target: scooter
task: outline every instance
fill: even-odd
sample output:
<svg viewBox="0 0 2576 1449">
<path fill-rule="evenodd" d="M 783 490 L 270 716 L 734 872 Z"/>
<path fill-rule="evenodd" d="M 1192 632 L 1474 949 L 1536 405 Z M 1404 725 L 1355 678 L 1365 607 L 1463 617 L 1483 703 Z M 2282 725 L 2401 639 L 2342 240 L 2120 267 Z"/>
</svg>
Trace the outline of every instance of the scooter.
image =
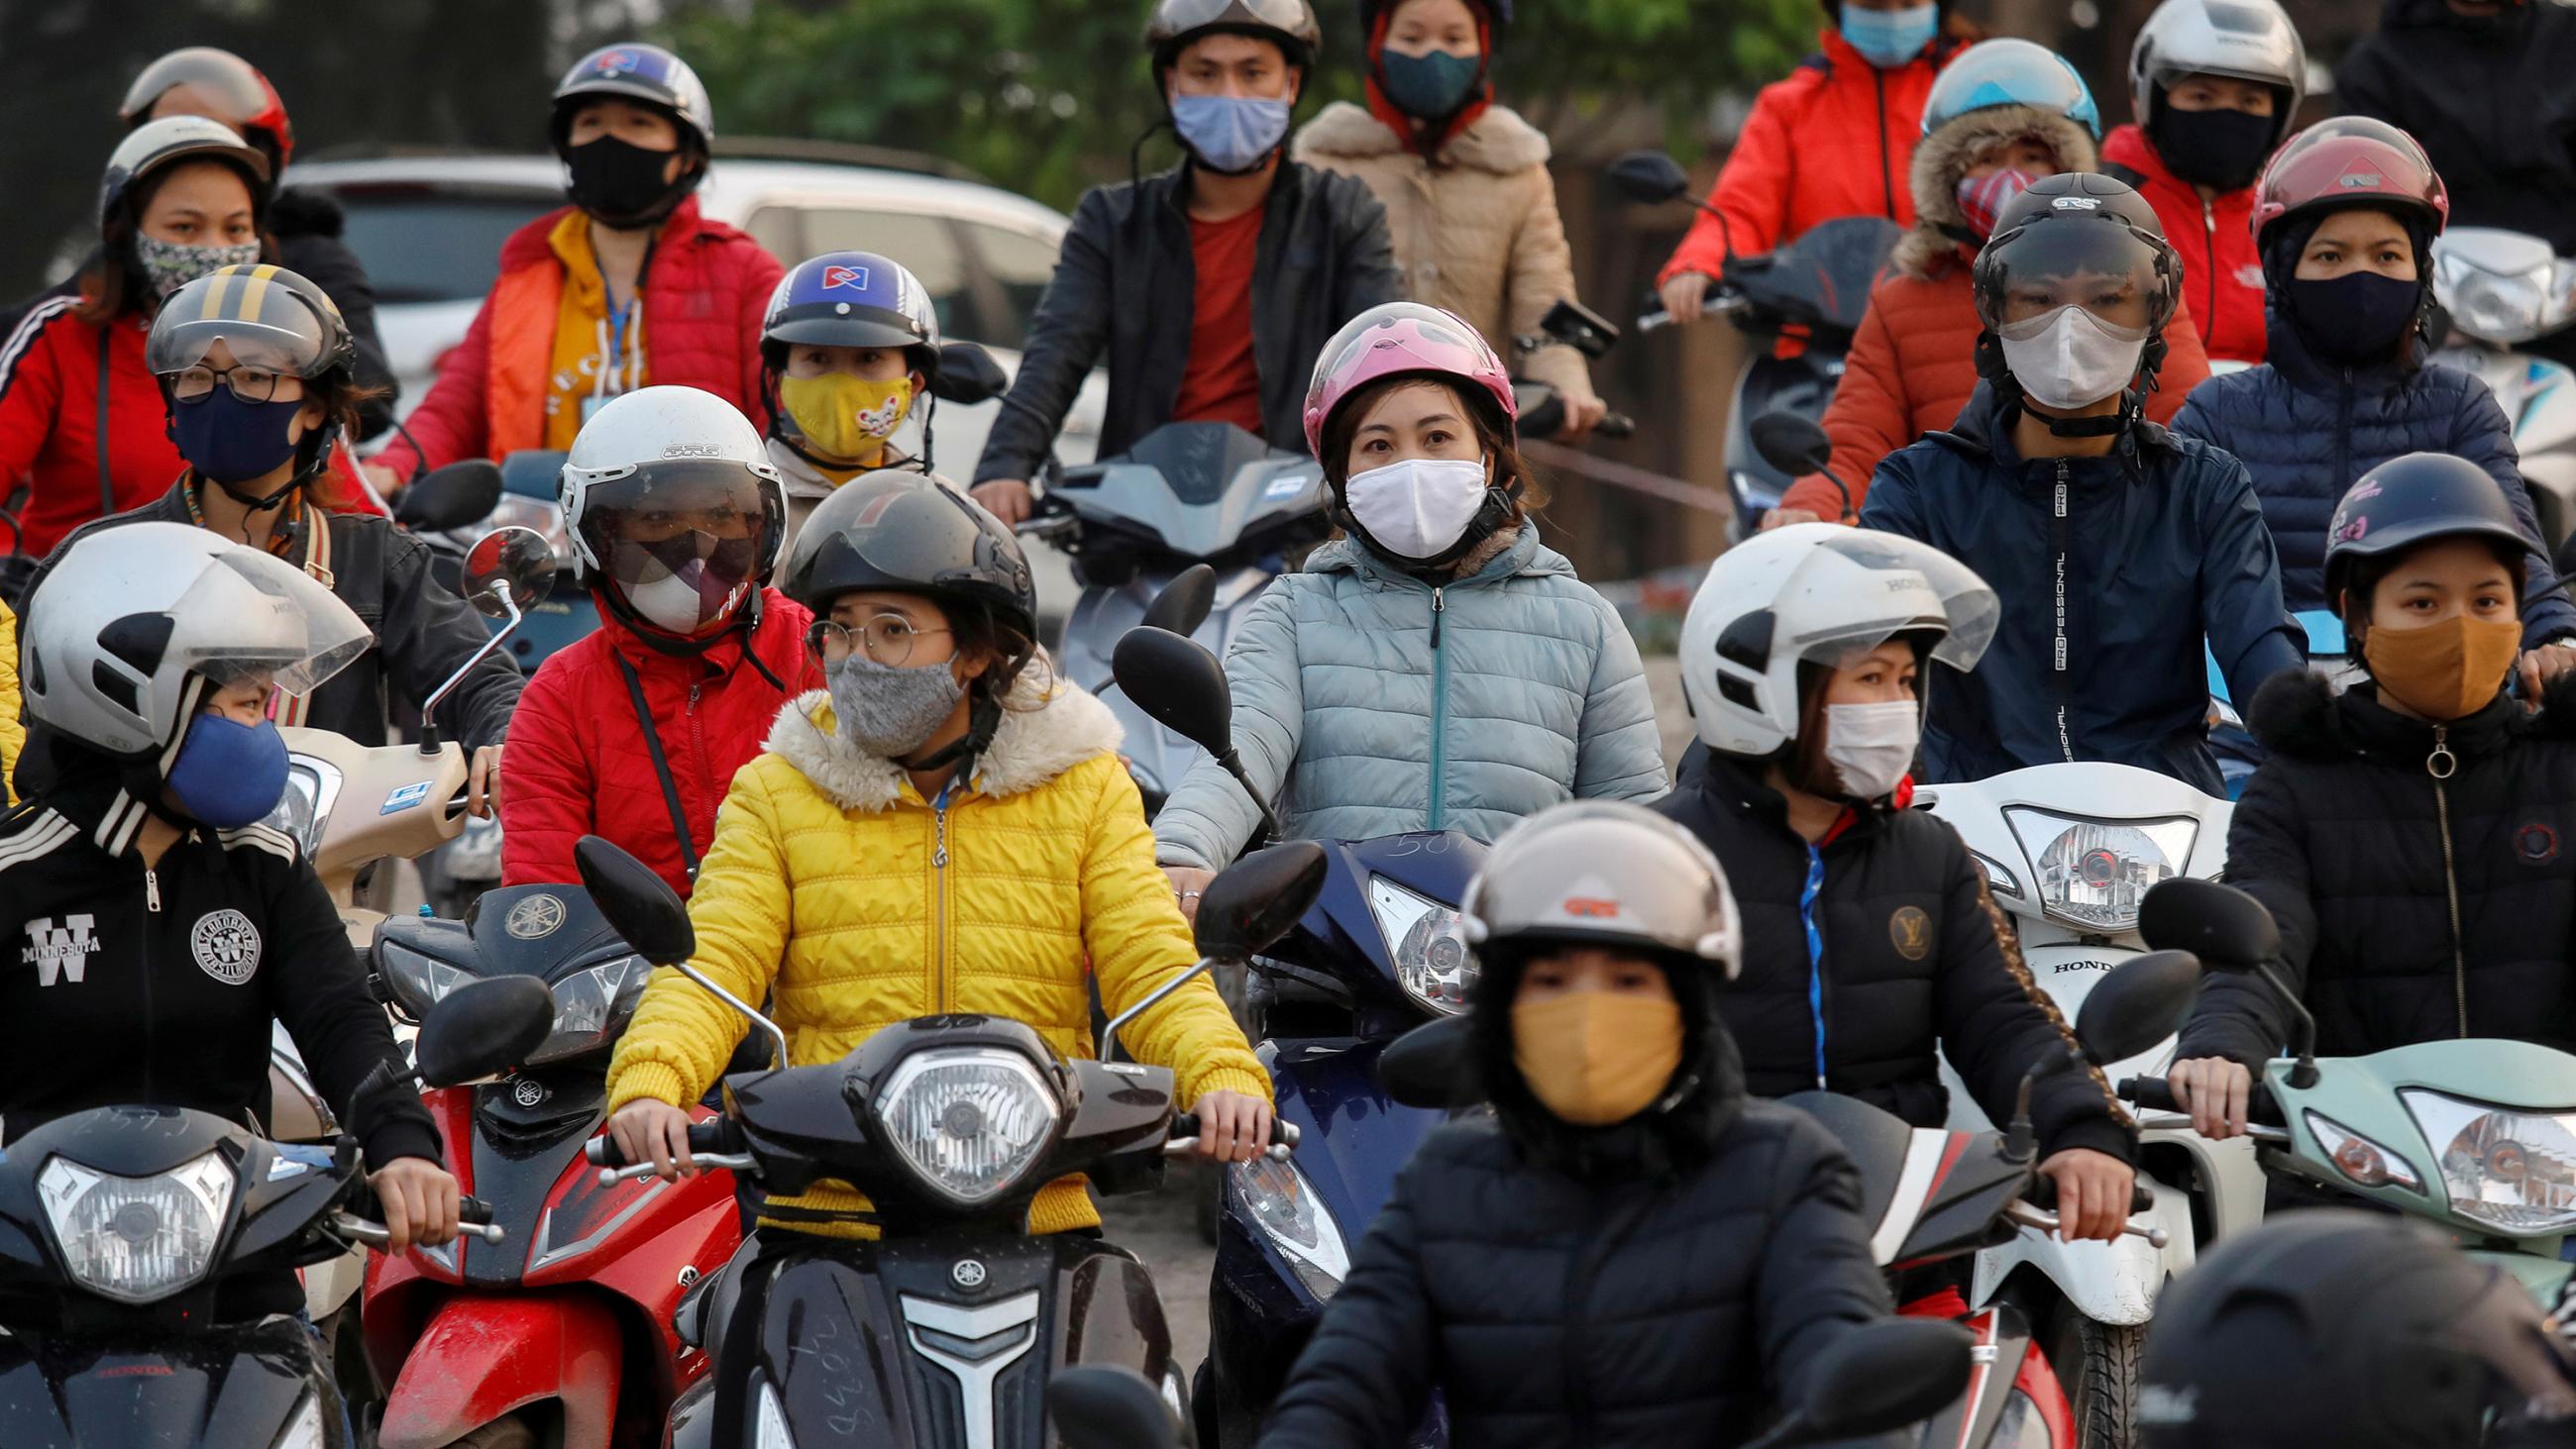
<svg viewBox="0 0 2576 1449">
<path fill-rule="evenodd" d="M 1142 1373 L 1178 1412 L 1187 1398 L 1153 1280 L 1135 1257 L 1088 1234 L 1027 1235 L 1028 1207 L 1047 1183 L 1081 1172 L 1103 1193 L 1155 1186 L 1166 1155 L 1193 1144 L 1196 1119 L 1174 1112 L 1170 1071 L 1112 1059 L 1117 1029 L 1216 964 L 1263 950 L 1311 906 L 1325 875 L 1321 848 L 1299 842 L 1260 852 L 1210 882 L 1196 920 L 1200 961 L 1109 1022 L 1100 1061 L 1064 1058 L 1023 1023 L 974 1015 L 927 1016 L 877 1032 L 838 1063 L 737 1072 L 724 1080 L 725 1116 L 692 1127 L 689 1146 L 700 1164 L 748 1174 L 772 1195 L 795 1195 L 823 1178 L 848 1183 L 869 1196 L 882 1236 L 860 1243 L 785 1232 L 756 1234 L 731 1263 L 694 1284 L 675 1315 L 681 1339 L 716 1353 L 717 1368 L 672 1409 L 671 1443 L 705 1444 L 719 1415 L 736 1414 L 746 1444 L 842 1442 L 989 1449 L 1045 1445 L 1044 1387 L 1056 1369 L 1079 1363 L 1118 1363 Z M 690 966 L 695 943 L 685 907 L 647 866 L 591 836 L 575 846 L 583 882 L 612 926 L 650 963 L 671 966 L 739 1012 L 789 1060 L 784 1031 Z M 603 1136 L 588 1145 L 604 1188 L 648 1173 Z M 1298 1133 L 1280 1123 L 1271 1153 L 1282 1158 Z"/>
<path fill-rule="evenodd" d="M 2514 440 L 2546 547 L 2555 556 L 2576 532 L 2576 373 L 2557 361 L 2515 351 L 2516 346 L 2559 332 L 2576 319 L 2576 259 L 2555 257 L 2548 243 L 2526 234 L 2496 228 L 2458 227 L 2435 238 L 2431 248 L 2435 297 L 2450 322 L 2451 335 L 2431 360 L 2471 373 L 2485 383 L 2513 425 Z"/>
<path fill-rule="evenodd" d="M 2160 885 L 2147 899 L 2144 924 L 2148 940 L 2199 953 L 2213 970 L 2251 974 L 2263 981 L 2292 1027 L 2292 1054 L 2265 1062 L 2250 1099 L 2249 1134 L 2266 1173 L 2334 1190 L 2426 1222 L 2459 1242 L 2463 1251 L 2510 1274 L 2553 1311 L 2572 1285 L 2566 1251 L 2576 1232 L 2576 1056 L 2529 1042 L 2488 1039 L 2436 1040 L 2357 1057 L 2317 1059 L 2315 1019 L 2274 968 L 2282 951 L 2277 924 L 2254 897 L 2212 881 L 2183 880 Z M 2147 1111 L 2181 1112 L 2162 1071 L 2122 1079 L 2118 1092 Z"/>
<path fill-rule="evenodd" d="M 293 1449 L 350 1449 L 341 1396 L 315 1330 L 284 1314 L 227 1318 L 226 1294 L 239 1280 L 319 1262 L 389 1237 L 366 1187 L 358 1144 L 346 1135 L 318 1145 L 276 1143 L 233 1121 L 201 1111 L 133 1104 L 71 1114 L 26 1133 L 0 1161 L 0 1435 L 14 1449 L 116 1449 L 147 1444 L 257 1445 Z M 469 994 L 424 1030 L 422 1055 L 459 1081 L 499 1069 L 526 1039 L 490 1010 L 491 997 Z M 469 1234 L 497 1242 L 486 1207 L 469 1199 L 462 1214 Z"/>
<path fill-rule="evenodd" d="M 1873 281 L 1904 229 L 1883 217 L 1846 217 L 1824 222 L 1772 253 L 1737 257 L 1729 244 L 1721 275 L 1703 305 L 1703 316 L 1725 316 L 1748 336 L 1773 345 L 1755 353 L 1737 379 L 1729 409 L 1725 455 L 1737 542 L 1753 534 L 1798 474 L 1784 471 L 1760 450 L 1751 427 L 1764 415 L 1783 413 L 1810 420 L 1820 419 L 1840 385 L 1852 339 L 1866 313 Z M 1693 195 L 1688 176 L 1668 155 L 1641 150 L 1621 157 L 1609 169 L 1610 182 L 1632 201 L 1653 205 L 1684 199 L 1711 215 L 1723 216 Z M 1657 308 L 1639 317 L 1639 331 L 1655 331 L 1674 320 Z"/>
<path fill-rule="evenodd" d="M 1382 1050 L 1426 1019 L 1463 1012 L 1477 972 L 1456 908 L 1487 847 L 1458 832 L 1423 832 L 1321 845 L 1327 865 L 1321 896 L 1280 942 L 1251 961 L 1241 1015 L 1271 1071 L 1279 1115 L 1326 1146 L 1294 1163 L 1265 1161 L 1230 1166 L 1224 1176 L 1210 1305 L 1210 1349 L 1192 1387 L 1198 1439 L 1210 1449 L 1247 1445 L 1349 1266 L 1349 1247 L 1373 1220 L 1414 1148 L 1449 1115 L 1393 1103 L 1374 1072 Z M 1140 626 L 1115 651 L 1115 677 L 1134 706 L 1219 759 L 1241 780 L 1229 739 L 1230 704 L 1222 668 L 1204 647 L 1176 632 Z M 1446 1413 L 1436 1402 L 1411 1442 L 1425 1446 L 1446 1443 Z"/>
<path fill-rule="evenodd" d="M 1569 347 L 1588 361 L 1599 361 L 1616 344 L 1621 332 L 1617 326 L 1573 299 L 1561 299 L 1542 315 L 1536 332 L 1517 336 L 1513 343 L 1523 362 L 1542 349 L 1555 346 Z M 1561 396 L 1549 384 L 1514 378 L 1516 433 L 1523 439 L 1553 440 L 1563 431 L 1567 421 Z M 1623 413 L 1609 411 L 1596 422 L 1593 433 L 1604 438 L 1622 439 L 1634 436 L 1635 421 Z"/>
<path fill-rule="evenodd" d="M 606 1119 L 605 1074 L 609 1053 L 640 999 L 651 968 L 611 928 L 585 890 L 571 885 L 529 885 L 488 891 L 464 920 L 388 920 L 375 938 L 373 979 L 399 1019 L 431 1016 L 448 993 L 468 983 L 514 977 L 548 992 L 547 1035 L 507 1073 L 480 1086 L 436 1086 L 426 1095 L 452 1167 L 512 1234 L 502 1246 L 458 1245 L 369 1258 L 362 1319 L 367 1358 L 386 1391 L 375 1441 L 385 1449 L 437 1449 L 454 1444 L 599 1449 L 657 1439 L 673 1400 L 705 1372 L 707 1358 L 678 1339 L 670 1320 L 687 1285 L 724 1265 L 742 1239 L 728 1174 L 598 1185 L 581 1152 Z"/>
</svg>

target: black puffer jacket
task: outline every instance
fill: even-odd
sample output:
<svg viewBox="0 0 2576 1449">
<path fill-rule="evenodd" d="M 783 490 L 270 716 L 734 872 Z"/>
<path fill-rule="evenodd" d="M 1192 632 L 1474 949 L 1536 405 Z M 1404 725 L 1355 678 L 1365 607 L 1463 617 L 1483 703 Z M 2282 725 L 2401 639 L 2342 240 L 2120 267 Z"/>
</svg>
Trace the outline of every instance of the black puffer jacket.
<svg viewBox="0 0 2576 1449">
<path fill-rule="evenodd" d="M 2227 879 L 2269 907 L 2283 938 L 2282 970 L 2317 1018 L 2320 1054 L 2351 1055 L 2459 1036 L 2515 1038 L 2576 1050 L 2576 682 L 2557 680 L 2537 718 L 2507 697 L 2440 732 L 2458 762 L 2455 775 L 2439 783 L 2426 771 L 2436 727 L 2389 712 L 2366 683 L 2337 698 L 2307 673 L 2274 679 L 2257 696 L 2248 721 L 2270 753 L 2236 806 L 2228 844 Z M 2287 1025 L 2258 978 L 2213 975 L 2204 985 L 2178 1054 L 2231 1057 L 2255 1069 L 2287 1043 Z M 2455 883 L 2462 938 L 2453 940 L 2451 894 Z"/>
<path fill-rule="evenodd" d="M 1940 1126 L 1949 1110 L 1935 1049 L 1945 1053 L 1989 1119 L 2009 1122 L 2020 1082 L 2030 1067 L 2073 1041 L 2053 1003 L 2033 982 L 1963 843 L 1946 823 L 1918 809 L 1861 811 L 1817 849 L 1788 827 L 1783 798 L 1742 761 L 1703 752 L 1702 765 L 1654 809 L 1692 831 L 1721 860 L 1742 916 L 1745 942 L 1742 975 L 1721 994 L 1719 1007 L 1744 1056 L 1748 1087 L 1760 1097 L 1822 1088 L 1862 1099 L 1921 1127 Z M 2135 1153 L 2135 1134 L 2099 1076 L 2067 1074 L 2048 1080 L 2034 1093 L 2033 1116 L 2044 1151 L 2085 1146 L 2129 1160 Z"/>
</svg>

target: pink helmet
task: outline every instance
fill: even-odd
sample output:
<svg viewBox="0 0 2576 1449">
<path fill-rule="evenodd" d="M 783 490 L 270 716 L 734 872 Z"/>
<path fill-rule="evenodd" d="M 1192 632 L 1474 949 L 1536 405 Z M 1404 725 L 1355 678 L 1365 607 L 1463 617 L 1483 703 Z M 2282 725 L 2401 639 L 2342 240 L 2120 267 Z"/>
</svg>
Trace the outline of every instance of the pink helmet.
<svg viewBox="0 0 2576 1449">
<path fill-rule="evenodd" d="M 2445 186 L 2421 146 L 2406 132 L 2367 116 L 2340 116 L 2323 121 L 2292 138 L 2268 162 L 2258 184 L 2251 224 L 2259 248 L 2273 224 L 2311 210 L 2366 205 L 2420 217 L 2436 235 L 2446 227 L 2450 207 Z"/>
<path fill-rule="evenodd" d="M 1441 309 L 1413 302 L 1391 302 L 1364 311 L 1342 327 L 1321 350 L 1303 409 L 1304 430 L 1311 451 L 1321 457 L 1326 422 L 1348 397 L 1368 385 L 1397 375 L 1430 374 L 1476 385 L 1494 408 L 1489 417 L 1508 438 L 1515 436 L 1516 403 L 1510 379 L 1502 362 L 1473 326 Z M 1472 401 L 1480 395 L 1472 388 L 1467 394 Z"/>
</svg>

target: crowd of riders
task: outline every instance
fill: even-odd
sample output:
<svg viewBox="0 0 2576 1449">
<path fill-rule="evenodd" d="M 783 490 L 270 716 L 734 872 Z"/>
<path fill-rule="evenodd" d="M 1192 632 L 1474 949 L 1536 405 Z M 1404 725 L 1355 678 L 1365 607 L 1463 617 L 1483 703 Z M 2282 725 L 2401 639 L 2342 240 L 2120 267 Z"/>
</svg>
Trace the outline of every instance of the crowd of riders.
<svg viewBox="0 0 2576 1449">
<path fill-rule="evenodd" d="M 1249 1163 L 1273 1140 L 1272 1076 L 1211 981 L 1188 981 L 1197 906 L 1272 815 L 1288 839 L 1454 831 L 1495 846 L 1459 908 L 1479 960 L 1468 1063 L 1492 1109 L 1441 1128 L 1404 1169 L 1261 1432 L 1264 1445 L 1403 1444 L 1437 1391 L 1459 1445 L 1750 1443 L 1841 1336 L 1892 1312 L 1855 1170 L 1815 1120 L 1767 1099 L 1821 1089 L 1933 1128 L 1950 1116 L 1943 1062 L 1993 1121 L 2027 1110 L 2068 1240 L 2117 1238 L 2137 1179 L 2138 1127 L 2098 1072 L 2030 1077 L 2074 1046 L 1966 846 L 1912 791 L 2056 761 L 2125 763 L 2218 795 L 2206 650 L 2262 757 L 2232 817 L 2226 873 L 2279 923 L 2282 974 L 2339 1055 L 2461 1035 L 2576 1045 L 2576 745 L 2576 606 L 2547 556 L 2504 412 L 2477 379 L 2434 363 L 2433 241 L 2455 220 L 2507 223 L 2576 250 L 2576 11 L 2542 0 L 2395 0 L 2337 77 L 2346 114 L 2307 124 L 2316 70 L 2274 0 L 2164 0 L 2138 34 L 2126 76 L 2134 123 L 2108 133 L 2085 77 L 2039 44 L 1983 34 L 1940 0 L 1829 0 L 1817 53 L 1761 95 L 1658 291 L 1688 322 L 1731 266 L 1841 216 L 1900 226 L 1823 425 L 1831 461 L 1705 573 L 1679 645 L 1694 744 L 1670 773 L 1641 655 L 1617 609 L 1540 537 L 1547 485 L 1520 449 L 1516 379 L 1550 384 L 1578 441 L 1607 411 L 1575 349 L 1518 345 L 1575 285 L 1542 133 L 1496 98 L 1496 55 L 1531 40 L 1508 0 L 1361 0 L 1365 100 L 1300 113 L 1326 57 L 1309 0 L 1156 0 L 1140 57 L 1183 159 L 1082 198 L 981 457 L 934 469 L 930 421 L 952 350 L 903 258 L 852 250 L 784 262 L 699 207 L 717 136 L 713 98 L 679 55 L 628 41 L 572 64 L 543 115 L 568 200 L 504 242 L 492 291 L 398 432 L 369 283 L 328 200 L 284 184 L 296 141 L 282 99 L 247 61 L 195 47 L 147 66 L 118 110 L 87 259 L 0 325 L 0 783 L 4 1136 L 89 1108 L 150 1101 L 239 1118 L 263 1110 L 273 1021 L 363 1147 L 393 1252 L 454 1236 L 463 1198 L 389 1026 L 310 859 L 272 819 L 287 788 L 287 726 L 381 744 L 445 682 L 472 812 L 502 822 L 505 883 L 571 883 L 583 836 L 623 847 L 689 902 L 697 975 L 776 1015 L 790 1066 L 834 1062 L 883 1029 L 946 1010 L 1009 1018 L 1088 1056 L 1096 1011 L 1141 1011 L 1122 1040 L 1174 1077 L 1206 1158 Z M 1057 430 L 1091 372 L 1107 370 L 1103 457 L 1172 422 L 1223 422 L 1318 463 L 1334 533 L 1266 587 L 1226 650 L 1236 760 L 1200 759 L 1149 820 L 1110 709 L 1055 671 L 1019 526 L 1042 505 Z M 2222 1247 L 2173 1290 L 2150 1354 L 2151 1444 L 2328 1443 L 2279 1407 L 2357 1394 L 2387 1342 L 2452 1356 L 2469 1388 L 2380 1402 L 2331 1443 L 2469 1444 L 2490 1412 L 2564 1424 L 2569 1367 L 2467 1262 L 2392 1225 L 2313 1211 Z M 600 623 L 526 679 L 393 513 L 433 468 L 558 449 L 565 544 Z M 673 970 L 656 972 L 607 1066 L 606 1131 L 629 1160 L 693 1174 L 689 1123 L 744 1041 L 744 1018 Z M 2242 1134 L 2254 1081 L 2292 1036 L 2280 1002 L 2242 976 L 2211 981 L 2183 1031 L 2173 1085 L 2204 1135 Z M 752 1204 L 761 1233 L 874 1237 L 868 1198 L 832 1181 Z M 1071 1177 L 1039 1193 L 1028 1233 L 1100 1232 L 1092 1197 Z M 2311 674 L 2299 609 L 2341 621 L 2359 679 Z M 274 1274 L 221 1312 L 294 1312 Z M 2404 1286 L 2453 1322 L 2376 1311 Z"/>
</svg>

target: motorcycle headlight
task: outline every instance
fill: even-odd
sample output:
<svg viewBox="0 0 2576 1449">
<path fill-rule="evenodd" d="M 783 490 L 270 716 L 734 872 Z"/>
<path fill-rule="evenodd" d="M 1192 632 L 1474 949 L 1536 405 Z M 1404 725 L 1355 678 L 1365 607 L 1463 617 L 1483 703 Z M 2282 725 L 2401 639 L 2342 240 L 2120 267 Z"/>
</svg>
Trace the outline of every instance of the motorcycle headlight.
<svg viewBox="0 0 2576 1449">
<path fill-rule="evenodd" d="M 2501 274 L 2466 265 L 2452 267 L 2447 276 L 2437 269 L 2437 287 L 2443 306 L 2461 330 L 2488 342 L 2509 346 L 2535 338 L 2548 329 L 2548 270 L 2516 274 Z"/>
<path fill-rule="evenodd" d="M 2524 1236 L 2558 1235 L 2576 1228 L 2576 1113 L 2538 1113 L 2464 1100 L 2424 1089 L 2405 1089 L 2398 1096 L 2434 1151 L 2452 1212 L 2503 1233 Z"/>
<path fill-rule="evenodd" d="M 38 1176 L 39 1195 L 67 1273 L 76 1282 L 99 1295 L 129 1303 L 152 1303 L 192 1284 L 206 1273 L 231 1210 L 236 1180 L 231 1167 L 211 1151 L 173 1170 L 140 1179 L 99 1172 L 60 1156 L 50 1158 Z"/>
<path fill-rule="evenodd" d="M 413 1021 L 425 1020 L 431 1009 L 454 987 L 474 977 L 464 970 L 381 939 L 373 947 L 379 974 L 398 1008 Z"/>
<path fill-rule="evenodd" d="M 304 1397 L 288 1425 L 275 1442 L 271 1449 L 328 1449 L 321 1402 L 318 1393 Z"/>
<path fill-rule="evenodd" d="M 2099 933 L 2134 930 L 2142 897 L 2156 884 L 2181 874 L 2191 855 L 2199 826 L 2191 817 L 2125 821 L 2081 820 L 2018 806 L 2003 812 L 2031 865 L 2037 900 L 2044 913 L 2080 931 Z"/>
<path fill-rule="evenodd" d="M 889 1142 L 922 1180 L 963 1206 L 979 1204 L 1010 1188 L 1037 1162 L 1062 1115 L 1058 1094 L 1024 1055 L 1002 1048 L 962 1048 L 925 1050 L 902 1060 L 876 1098 L 875 1111 Z"/>
<path fill-rule="evenodd" d="M 2335 1166 L 2348 1179 L 2364 1188 L 2394 1185 L 2418 1192 L 2422 1191 L 2422 1181 L 2403 1156 L 2383 1144 L 2359 1134 L 2332 1119 L 2310 1110 L 2303 1114 L 2309 1130 Z"/>
<path fill-rule="evenodd" d="M 556 1014 L 551 1035 L 526 1059 L 525 1066 L 538 1066 L 570 1059 L 600 1050 L 613 1041 L 631 1017 L 649 978 L 652 968 L 639 956 L 626 956 L 584 970 L 551 984 Z"/>
<path fill-rule="evenodd" d="M 1419 895 L 1380 876 L 1370 877 L 1367 900 L 1393 960 L 1399 985 L 1419 1003 L 1438 1014 L 1454 1015 L 1466 1011 L 1471 990 L 1481 970 L 1469 948 L 1457 909 Z"/>
<path fill-rule="evenodd" d="M 277 804 L 261 822 L 294 838 L 304 856 L 310 861 L 318 850 L 322 825 L 326 822 L 341 785 L 340 771 L 329 763 L 310 756 L 290 755 L 286 789 Z"/>
<path fill-rule="evenodd" d="M 1293 1164 L 1264 1156 L 1247 1163 L 1232 1163 L 1228 1169 L 1235 1192 L 1265 1236 L 1281 1251 L 1301 1282 L 1319 1301 L 1329 1300 L 1349 1271 L 1348 1252 L 1335 1220 L 1302 1173 Z"/>
<path fill-rule="evenodd" d="M 544 538 L 552 548 L 558 572 L 573 567 L 573 554 L 562 507 L 559 502 L 506 493 L 487 517 L 468 528 L 450 531 L 447 536 L 461 549 L 468 548 L 484 534 L 506 527 L 526 527 Z"/>
</svg>

